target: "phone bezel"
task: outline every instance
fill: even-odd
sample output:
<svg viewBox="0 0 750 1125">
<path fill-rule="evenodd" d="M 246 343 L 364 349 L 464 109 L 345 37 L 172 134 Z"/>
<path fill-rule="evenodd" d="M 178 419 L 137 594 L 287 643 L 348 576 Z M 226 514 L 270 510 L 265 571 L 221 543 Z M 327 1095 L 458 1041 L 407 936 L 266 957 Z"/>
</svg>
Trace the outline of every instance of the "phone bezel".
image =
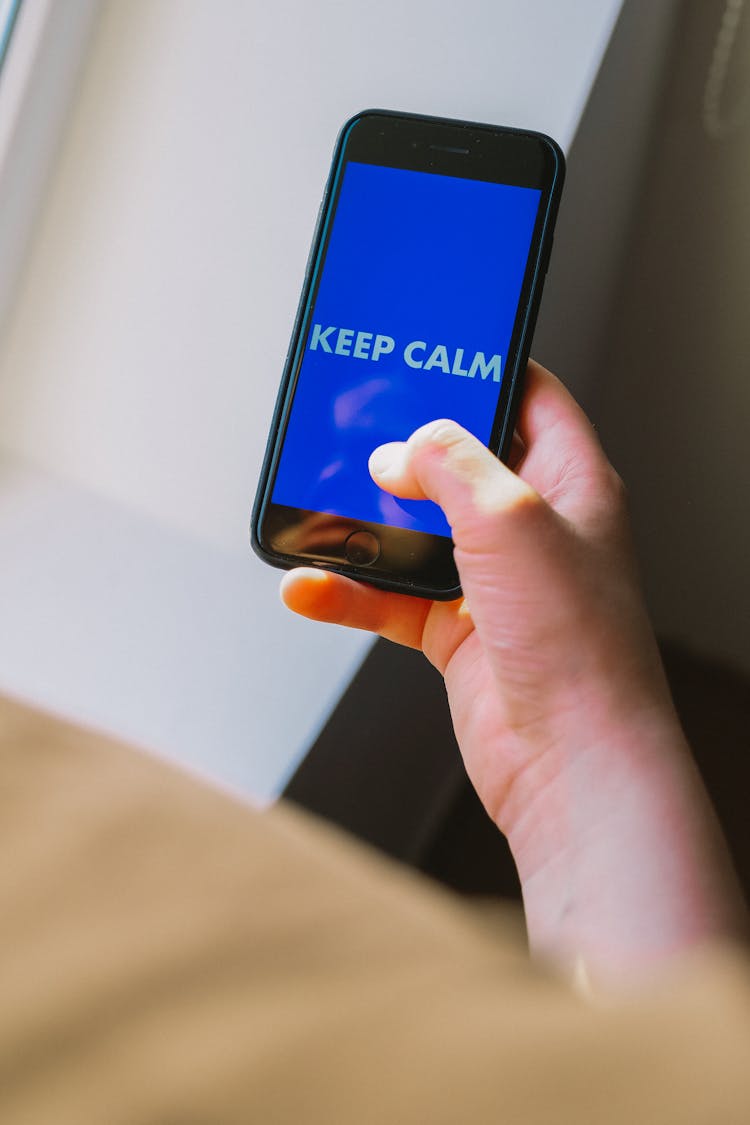
<svg viewBox="0 0 750 1125">
<path fill-rule="evenodd" d="M 366 110 L 349 119 L 339 133 L 311 247 L 302 290 L 270 433 L 253 515 L 251 533 L 254 550 L 269 564 L 286 569 L 299 565 L 314 565 L 342 573 L 382 588 L 446 601 L 461 595 L 450 538 L 273 504 L 271 497 L 303 355 L 346 163 L 350 160 L 536 188 L 542 191 L 488 447 L 502 458 L 510 445 L 518 400 L 551 247 L 552 233 L 564 177 L 564 157 L 558 145 L 543 133 L 381 110 Z M 356 565 L 345 558 L 344 543 L 349 534 L 356 530 L 372 531 L 386 547 L 386 560 L 372 565 Z M 306 543 L 294 534 L 305 528 L 336 534 L 332 542 L 324 537 Z"/>
</svg>

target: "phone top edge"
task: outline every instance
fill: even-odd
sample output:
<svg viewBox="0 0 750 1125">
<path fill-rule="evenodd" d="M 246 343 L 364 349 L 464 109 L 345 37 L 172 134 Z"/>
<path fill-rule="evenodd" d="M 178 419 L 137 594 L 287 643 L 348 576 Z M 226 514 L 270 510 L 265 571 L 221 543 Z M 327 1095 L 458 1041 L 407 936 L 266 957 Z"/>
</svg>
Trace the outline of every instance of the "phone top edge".
<svg viewBox="0 0 750 1125">
<path fill-rule="evenodd" d="M 353 139 L 352 134 L 359 124 L 380 118 L 397 122 L 412 122 L 416 126 L 423 125 L 470 132 L 484 132 L 496 139 L 505 136 L 515 138 L 520 142 L 535 142 L 544 152 L 543 160 L 547 166 L 547 174 L 539 173 L 545 185 L 543 190 L 547 196 L 547 205 L 541 231 L 543 241 L 548 229 L 555 219 L 565 179 L 566 169 L 566 156 L 560 144 L 548 134 L 541 131 L 510 125 L 471 121 L 462 119 L 376 108 L 368 108 L 355 113 L 347 119 L 339 131 L 334 147 L 332 164 L 323 197 L 324 206 L 328 201 L 338 173 L 347 160 L 347 150 Z M 494 176 L 476 176 L 494 181 Z M 379 159 L 373 163 L 388 163 Z"/>
<path fill-rule="evenodd" d="M 390 110 L 374 107 L 369 107 L 350 116 L 340 128 L 334 148 L 335 153 L 353 127 L 362 119 L 377 116 L 423 122 L 453 127 L 486 130 L 495 133 L 507 133 L 534 138 L 549 147 L 555 159 L 556 166 L 564 173 L 566 162 L 565 152 L 555 139 L 544 131 L 517 126 L 456 118 L 444 117 L 407 111 Z"/>
</svg>

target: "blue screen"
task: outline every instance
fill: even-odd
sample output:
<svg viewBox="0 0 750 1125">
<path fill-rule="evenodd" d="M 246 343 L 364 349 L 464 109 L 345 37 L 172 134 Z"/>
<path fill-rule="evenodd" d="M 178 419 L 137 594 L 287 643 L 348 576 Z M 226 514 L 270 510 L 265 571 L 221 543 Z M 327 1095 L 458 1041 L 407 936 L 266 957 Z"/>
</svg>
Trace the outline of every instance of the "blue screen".
<svg viewBox="0 0 750 1125">
<path fill-rule="evenodd" d="M 439 417 L 453 418 L 487 444 L 495 414 L 541 192 L 533 189 L 349 161 L 345 169 L 323 269 L 305 341 L 305 347 L 272 498 L 278 504 L 447 536 L 451 533 L 441 510 L 430 501 L 403 501 L 386 494 L 373 483 L 367 468 L 369 454 L 382 442 L 405 439 L 423 423 Z"/>
</svg>

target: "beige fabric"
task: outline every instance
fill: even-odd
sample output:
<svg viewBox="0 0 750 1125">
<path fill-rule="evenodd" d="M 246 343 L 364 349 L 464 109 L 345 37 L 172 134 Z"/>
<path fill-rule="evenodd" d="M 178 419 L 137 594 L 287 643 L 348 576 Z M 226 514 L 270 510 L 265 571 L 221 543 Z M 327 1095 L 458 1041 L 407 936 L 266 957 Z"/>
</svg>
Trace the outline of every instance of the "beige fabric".
<svg viewBox="0 0 750 1125">
<path fill-rule="evenodd" d="M 3 1125 L 159 1125 L 317 1123 L 572 1123 L 743 1123 L 750 1121 L 750 965 L 744 952 L 713 949 L 628 1004 L 591 1005 L 529 963 L 513 916 L 490 927 L 460 903 L 298 814 L 283 809 L 260 815 L 143 755 L 4 702 L 0 704 L 0 1116 Z"/>
</svg>

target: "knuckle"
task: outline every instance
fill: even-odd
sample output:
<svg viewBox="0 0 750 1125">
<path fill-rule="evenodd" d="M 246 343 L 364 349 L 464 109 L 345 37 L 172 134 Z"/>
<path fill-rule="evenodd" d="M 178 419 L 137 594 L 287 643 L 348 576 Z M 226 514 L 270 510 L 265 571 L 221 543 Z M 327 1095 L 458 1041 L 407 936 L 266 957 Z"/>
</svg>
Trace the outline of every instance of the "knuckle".
<svg viewBox="0 0 750 1125">
<path fill-rule="evenodd" d="M 515 521 L 521 523 L 536 523 L 545 518 L 550 510 L 544 498 L 534 488 L 517 478 L 515 487 L 505 506 L 505 513 Z"/>
<path fill-rule="evenodd" d="M 508 557 L 530 543 L 540 543 L 546 541 L 554 522 L 552 510 L 541 495 L 533 488 L 521 481 L 513 482 L 518 486 L 509 488 L 507 477 L 505 481 L 484 481 L 482 485 L 474 490 L 470 502 L 463 507 L 453 528 L 455 542 L 463 555 L 490 557 Z"/>
<path fill-rule="evenodd" d="M 548 518 L 551 510 L 542 496 L 530 484 L 501 470 L 496 474 L 492 472 L 484 474 L 475 480 L 467 498 L 468 502 L 461 514 L 466 523 L 475 531 L 491 532 L 502 537 L 512 528 L 519 529 L 523 533 L 526 528 L 535 528 Z"/>
<path fill-rule="evenodd" d="M 449 419 L 441 418 L 427 423 L 418 429 L 413 436 L 413 441 L 418 447 L 431 446 L 438 446 L 442 448 L 453 446 L 465 436 L 465 431 L 455 422 Z"/>
</svg>

